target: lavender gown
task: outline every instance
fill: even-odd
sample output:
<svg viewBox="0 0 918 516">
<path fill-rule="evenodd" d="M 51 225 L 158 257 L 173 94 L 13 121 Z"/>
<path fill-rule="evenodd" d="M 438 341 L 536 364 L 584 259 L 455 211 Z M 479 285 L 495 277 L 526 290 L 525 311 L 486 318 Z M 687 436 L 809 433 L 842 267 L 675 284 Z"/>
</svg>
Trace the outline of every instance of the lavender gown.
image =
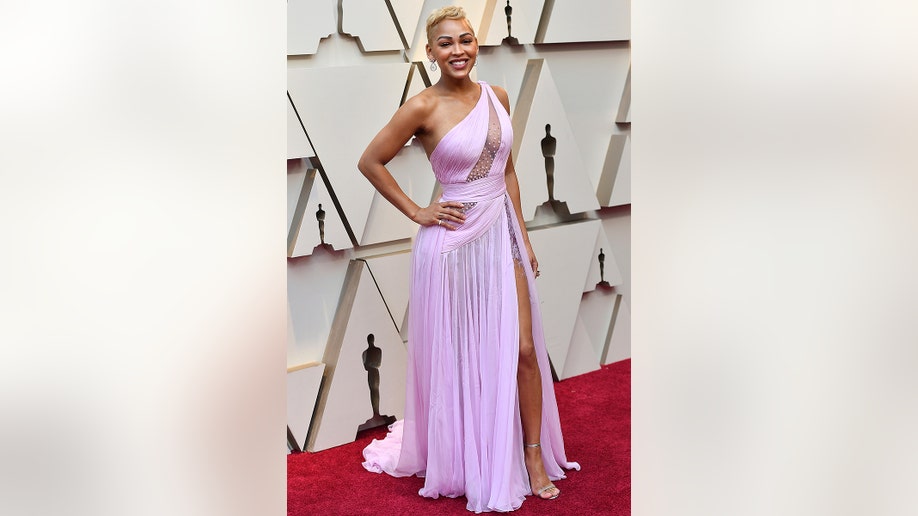
<svg viewBox="0 0 918 516">
<path fill-rule="evenodd" d="M 363 450 L 366 470 L 398 476 L 418 475 L 426 480 L 419 494 L 429 498 L 467 496 L 469 511 L 509 511 L 518 508 L 531 489 L 525 467 L 517 388 L 519 341 L 518 314 L 514 260 L 522 262 L 529 286 L 535 348 L 542 378 L 541 450 L 546 471 L 552 480 L 564 478 L 564 469 L 579 469 L 579 465 L 566 459 L 533 275 L 528 259 L 521 259 L 518 243 L 523 240 L 503 176 L 513 139 L 510 119 L 491 88 L 481 81 L 481 96 L 472 111 L 444 136 L 429 157 L 434 172 L 443 189 L 441 201 L 454 200 L 465 204 L 466 221 L 453 232 L 438 226 L 420 227 L 412 253 L 409 313 L 409 354 L 405 418 L 391 426 L 385 440 L 375 440 Z"/>
</svg>

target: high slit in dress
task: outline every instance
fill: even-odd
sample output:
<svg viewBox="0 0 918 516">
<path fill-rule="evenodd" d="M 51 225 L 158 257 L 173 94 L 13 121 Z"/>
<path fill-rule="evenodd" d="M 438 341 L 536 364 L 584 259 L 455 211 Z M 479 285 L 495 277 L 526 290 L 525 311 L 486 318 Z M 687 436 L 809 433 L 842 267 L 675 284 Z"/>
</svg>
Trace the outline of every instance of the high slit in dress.
<svg viewBox="0 0 918 516">
<path fill-rule="evenodd" d="M 413 245 L 410 280 L 407 387 L 404 419 L 393 424 L 384 440 L 375 440 L 363 450 L 366 470 L 398 476 L 418 475 L 426 480 L 419 494 L 429 498 L 466 496 L 470 512 L 509 511 L 519 508 L 530 489 L 524 458 L 517 385 L 519 350 L 519 320 L 514 262 L 522 265 L 528 282 L 534 344 L 541 375 L 542 393 L 541 451 L 546 472 L 553 481 L 565 477 L 563 469 L 579 469 L 579 465 L 566 459 L 534 280 L 529 261 L 520 257 L 521 230 L 505 185 L 504 172 L 513 141 L 511 121 L 490 86 L 482 81 L 480 98 L 470 113 L 444 136 L 430 155 L 431 166 L 444 191 L 440 200 L 463 202 L 466 219 L 454 232 L 436 225 L 420 227 Z"/>
</svg>

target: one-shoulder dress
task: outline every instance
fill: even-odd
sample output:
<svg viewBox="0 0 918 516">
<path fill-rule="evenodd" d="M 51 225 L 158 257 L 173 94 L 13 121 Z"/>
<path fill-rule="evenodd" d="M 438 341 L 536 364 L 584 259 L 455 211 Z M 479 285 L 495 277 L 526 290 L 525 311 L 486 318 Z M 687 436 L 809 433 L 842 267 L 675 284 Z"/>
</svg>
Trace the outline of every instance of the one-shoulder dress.
<svg viewBox="0 0 918 516">
<path fill-rule="evenodd" d="M 542 384 L 541 450 L 546 471 L 553 481 L 565 477 L 563 469 L 579 469 L 579 465 L 566 459 L 533 274 L 527 257 L 521 257 L 522 234 L 505 185 L 504 171 L 513 141 L 511 120 L 491 88 L 481 80 L 481 96 L 472 111 L 442 138 L 430 155 L 431 166 L 443 190 L 441 201 L 460 201 L 464 206 L 466 221 L 453 232 L 437 225 L 420 227 L 413 246 L 410 277 L 407 387 L 404 419 L 393 424 L 384 440 L 375 440 L 363 450 L 366 470 L 398 476 L 418 475 L 426 480 L 419 494 L 429 498 L 466 496 L 470 512 L 510 511 L 519 507 L 530 490 L 528 475 L 525 467 L 517 386 L 519 351 L 519 326 L 514 261 L 522 262 L 529 286 L 533 335 Z"/>
</svg>

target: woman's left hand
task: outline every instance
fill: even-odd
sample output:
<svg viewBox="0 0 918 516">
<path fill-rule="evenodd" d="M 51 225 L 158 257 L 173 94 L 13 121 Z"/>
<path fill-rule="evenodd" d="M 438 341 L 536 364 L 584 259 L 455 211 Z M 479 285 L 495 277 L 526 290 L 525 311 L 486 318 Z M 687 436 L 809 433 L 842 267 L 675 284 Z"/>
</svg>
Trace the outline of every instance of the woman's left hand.
<svg viewBox="0 0 918 516">
<path fill-rule="evenodd" d="M 531 244 L 528 240 L 525 245 L 529 260 L 531 268 L 533 272 L 535 277 L 540 277 L 540 272 L 538 266 L 538 261 L 532 248 Z"/>
</svg>

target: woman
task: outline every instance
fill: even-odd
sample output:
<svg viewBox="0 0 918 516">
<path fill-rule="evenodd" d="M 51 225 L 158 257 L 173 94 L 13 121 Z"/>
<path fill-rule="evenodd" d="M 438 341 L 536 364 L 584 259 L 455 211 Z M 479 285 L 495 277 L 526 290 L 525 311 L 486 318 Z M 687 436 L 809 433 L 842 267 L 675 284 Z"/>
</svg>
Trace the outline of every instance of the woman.
<svg viewBox="0 0 918 516">
<path fill-rule="evenodd" d="M 413 246 L 409 311 L 409 358 L 405 419 L 395 424 L 385 440 L 372 442 L 364 452 L 366 469 L 398 476 L 418 475 L 426 478 L 420 494 L 431 498 L 467 496 L 469 511 L 510 511 L 519 507 L 527 494 L 554 500 L 561 492 L 551 481 L 565 477 L 562 468 L 580 468 L 566 459 L 534 286 L 539 266 L 529 241 L 520 206 L 519 188 L 510 153 L 513 141 L 507 91 L 471 80 L 469 76 L 478 54 L 478 42 L 462 8 L 448 7 L 434 11 L 427 20 L 427 56 L 432 66 L 442 69 L 440 81 L 405 102 L 368 146 L 357 166 L 386 199 L 420 226 Z M 416 205 L 399 187 L 385 166 L 413 136 L 423 145 L 443 192 L 441 199 L 424 208 Z"/>
</svg>

